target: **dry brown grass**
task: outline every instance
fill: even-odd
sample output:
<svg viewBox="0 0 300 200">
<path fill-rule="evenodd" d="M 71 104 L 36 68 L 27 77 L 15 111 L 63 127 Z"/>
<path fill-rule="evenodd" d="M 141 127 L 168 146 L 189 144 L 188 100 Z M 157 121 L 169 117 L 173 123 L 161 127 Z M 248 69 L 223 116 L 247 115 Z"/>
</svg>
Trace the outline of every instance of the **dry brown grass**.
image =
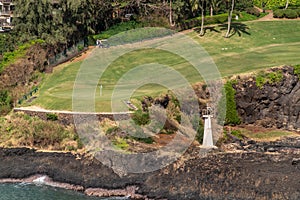
<svg viewBox="0 0 300 200">
<path fill-rule="evenodd" d="M 29 147 L 38 149 L 51 150 L 68 150 L 68 151 L 80 149 L 82 148 L 82 146 L 78 136 L 75 132 L 73 126 L 66 127 L 56 122 L 50 121 L 44 121 L 38 118 L 34 117 L 29 117 L 28 115 L 21 113 L 13 113 L 4 118 L 0 118 L 0 146 L 5 147 Z"/>
</svg>

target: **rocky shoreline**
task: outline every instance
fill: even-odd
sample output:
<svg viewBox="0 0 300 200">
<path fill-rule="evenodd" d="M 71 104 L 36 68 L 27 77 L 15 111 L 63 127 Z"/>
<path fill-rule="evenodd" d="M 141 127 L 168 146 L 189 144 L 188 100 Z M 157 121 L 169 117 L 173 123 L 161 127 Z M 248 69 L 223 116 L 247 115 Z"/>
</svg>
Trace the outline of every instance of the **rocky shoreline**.
<svg viewBox="0 0 300 200">
<path fill-rule="evenodd" d="M 117 189 L 109 190 L 111 189 L 93 188 L 86 188 L 86 190 L 83 186 L 75 185 L 67 183 L 62 183 L 53 181 L 51 178 L 45 175 L 36 175 L 26 178 L 18 179 L 8 178 L 0 179 L 0 184 L 7 183 L 26 183 L 38 185 L 42 185 L 65 189 L 70 190 L 81 192 L 89 196 L 105 197 L 122 196 L 132 199 L 149 199 L 146 197 L 135 193 L 137 189 L 137 187 L 133 186 L 129 186 L 123 189 Z"/>
<path fill-rule="evenodd" d="M 300 138 L 288 138 L 282 141 L 259 143 L 252 141 L 241 144 L 237 141 L 227 145 L 236 147 L 229 152 L 223 152 L 219 150 L 206 154 L 201 153 L 201 149 L 194 145 L 176 162 L 158 171 L 142 174 L 128 174 L 121 177 L 110 168 L 88 155 L 64 153 L 38 152 L 34 150 L 25 148 L 4 149 L 0 147 L 0 182 L 15 182 L 32 181 L 42 177 L 33 175 L 40 174 L 45 176 L 44 181 L 50 185 L 84 192 L 88 195 L 92 195 L 105 197 L 112 196 L 127 196 L 131 199 L 233 199 L 300 199 L 300 194 Z"/>
</svg>

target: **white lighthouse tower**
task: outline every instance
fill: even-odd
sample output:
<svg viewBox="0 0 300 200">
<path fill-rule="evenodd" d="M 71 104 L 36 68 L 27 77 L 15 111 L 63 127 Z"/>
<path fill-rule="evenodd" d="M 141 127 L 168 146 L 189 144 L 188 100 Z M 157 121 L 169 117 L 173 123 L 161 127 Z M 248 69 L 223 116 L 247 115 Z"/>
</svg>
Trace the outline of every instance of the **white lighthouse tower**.
<svg viewBox="0 0 300 200">
<path fill-rule="evenodd" d="M 212 126 L 211 119 L 213 116 L 213 112 L 212 108 L 207 106 L 207 109 L 202 112 L 204 120 L 204 133 L 203 142 L 202 146 L 205 148 L 215 148 L 215 145 L 214 147 L 213 143 Z"/>
</svg>

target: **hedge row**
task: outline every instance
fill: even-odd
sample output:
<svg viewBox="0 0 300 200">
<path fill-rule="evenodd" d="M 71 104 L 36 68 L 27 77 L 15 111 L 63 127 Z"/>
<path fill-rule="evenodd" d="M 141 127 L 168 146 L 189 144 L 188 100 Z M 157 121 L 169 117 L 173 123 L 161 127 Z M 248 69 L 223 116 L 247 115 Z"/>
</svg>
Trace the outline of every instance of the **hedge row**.
<svg viewBox="0 0 300 200">
<path fill-rule="evenodd" d="M 292 19 L 300 17 L 300 9 L 276 9 L 278 10 L 274 10 L 273 14 L 274 18 L 285 18 Z"/>
<path fill-rule="evenodd" d="M 225 14 L 221 14 L 212 16 L 206 16 L 205 19 L 205 25 L 212 24 L 220 24 L 224 23 L 228 21 L 228 15 L 227 13 L 223 13 Z M 181 29 L 184 30 L 199 26 L 201 26 L 201 22 L 202 18 L 201 17 L 197 17 L 192 19 L 186 20 L 180 24 Z M 236 16 L 236 14 L 233 14 L 233 20 Z"/>
</svg>

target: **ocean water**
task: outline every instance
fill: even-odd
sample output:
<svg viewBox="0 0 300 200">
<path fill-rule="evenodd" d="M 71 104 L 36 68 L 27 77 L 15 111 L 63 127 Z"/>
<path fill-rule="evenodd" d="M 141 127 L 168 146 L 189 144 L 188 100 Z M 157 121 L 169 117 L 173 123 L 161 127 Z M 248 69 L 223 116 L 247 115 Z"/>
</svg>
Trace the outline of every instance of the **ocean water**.
<svg viewBox="0 0 300 200">
<path fill-rule="evenodd" d="M 39 186 L 34 184 L 30 184 L 19 183 L 15 184 L 0 184 L 0 200 L 126 200 L 129 198 L 121 197 L 109 198 L 105 198 L 89 197 L 81 193 L 63 189 L 50 187 L 51 186 Z"/>
</svg>

